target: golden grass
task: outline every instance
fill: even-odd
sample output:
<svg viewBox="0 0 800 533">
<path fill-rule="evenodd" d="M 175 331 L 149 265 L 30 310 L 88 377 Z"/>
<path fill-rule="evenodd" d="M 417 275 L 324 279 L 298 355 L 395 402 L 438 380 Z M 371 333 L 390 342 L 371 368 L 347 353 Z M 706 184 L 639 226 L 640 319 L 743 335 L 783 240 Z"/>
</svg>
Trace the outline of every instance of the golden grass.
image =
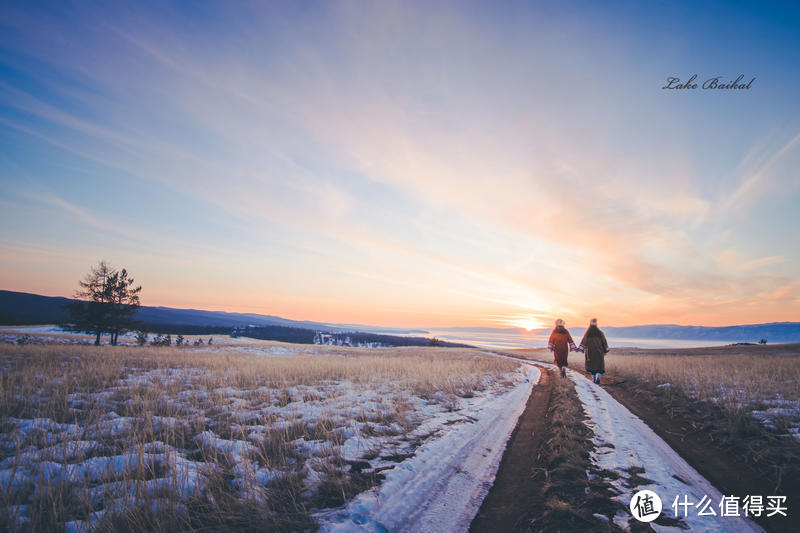
<svg viewBox="0 0 800 533">
<path fill-rule="evenodd" d="M 109 346 L 92 347 L 63 345 L 39 345 L 17 346 L 0 344 L 0 356 L 4 369 L 0 392 L 0 409 L 7 413 L 11 404 L 19 403 L 10 399 L 14 395 L 27 395 L 45 387 L 50 398 L 59 398 L 64 394 L 81 390 L 97 390 L 113 386 L 130 367 L 145 370 L 173 368 L 196 368 L 205 371 L 204 379 L 206 387 L 280 387 L 334 380 L 347 380 L 357 383 L 388 380 L 407 382 L 417 393 L 432 394 L 439 391 L 456 394 L 476 389 L 486 373 L 511 372 L 517 365 L 511 361 L 481 355 L 479 351 L 451 348 L 397 348 L 363 349 L 340 347 L 319 347 L 326 355 L 279 355 L 261 356 L 231 352 L 228 348 L 219 347 L 210 352 L 188 348 L 173 348 Z M 280 343 L 284 346 L 299 347 Z"/>
<path fill-rule="evenodd" d="M 694 398 L 728 403 L 732 406 L 788 403 L 800 401 L 800 345 L 777 345 L 769 347 L 751 346 L 739 346 L 685 349 L 645 349 L 629 348 L 613 349 L 606 357 L 606 371 L 609 378 L 633 379 L 658 385 L 667 384 L 682 390 Z M 512 356 L 552 363 L 552 354 L 544 349 L 508 351 Z M 570 368 L 582 371 L 584 364 L 584 354 L 574 352 L 569 354 Z"/>
<path fill-rule="evenodd" d="M 712 402 L 722 408 L 732 421 L 740 422 L 744 416 L 755 413 L 771 427 L 775 426 L 784 431 L 800 426 L 800 345 L 796 344 L 762 346 L 729 346 L 683 349 L 651 349 L 625 348 L 613 349 L 606 357 L 606 381 L 630 380 L 652 388 L 676 392 L 699 402 Z M 552 363 L 552 354 L 545 349 L 525 349 L 505 352 L 516 357 Z M 569 354 L 570 367 L 575 370 L 584 371 L 584 354 L 574 352 Z"/>
<path fill-rule="evenodd" d="M 608 357 L 606 361 L 607 371 L 624 378 L 632 378 L 660 385 L 669 384 L 682 390 L 694 398 L 725 403 L 730 407 L 752 406 L 800 401 L 800 357 L 739 354 L 698 356 L 694 355 L 623 355 Z"/>
<path fill-rule="evenodd" d="M 113 469 L 91 479 L 0 486 L 0 504 L 6 512 L 0 527 L 27 530 L 53 529 L 69 519 L 87 519 L 97 512 L 100 530 L 220 528 L 287 530 L 314 528 L 310 513 L 312 506 L 336 505 L 379 480 L 379 475 L 351 470 L 338 448 L 354 427 L 364 439 L 398 436 L 413 430 L 421 422 L 411 403 L 423 397 L 447 409 L 488 386 L 505 387 L 503 375 L 519 366 L 515 362 L 486 356 L 475 350 L 434 348 L 359 349 L 353 348 L 302 346 L 260 341 L 210 349 L 107 346 L 0 344 L 0 461 L 22 471 L 31 465 L 24 455 L 50 454 L 58 464 L 130 454 L 137 460 L 122 472 Z M 169 466 L 170 461 L 191 461 L 200 466 L 205 492 L 187 497 L 173 488 L 181 483 Z M 328 355 L 255 355 L 235 351 L 255 345 L 300 350 L 318 350 Z M 39 418 L 79 429 L 72 437 L 44 427 L 28 432 L 21 431 L 21 421 Z M 246 459 L 237 458 L 230 449 L 197 439 L 204 432 L 244 447 Z M 91 496 L 93 488 L 114 481 L 133 482 L 133 488 L 101 490 L 101 496 Z M 79 439 L 96 443 L 89 452 L 74 454 L 68 443 Z M 310 468 L 318 472 L 322 480 L 315 488 L 307 485 Z M 300 440 L 319 443 L 314 454 L 297 447 Z M 149 450 L 153 445 L 165 450 L 159 460 Z M 257 472 L 266 470 L 276 475 L 266 482 Z M 365 404 L 347 405 L 355 397 L 368 399 Z M 152 484 L 171 477 L 166 486 Z M 29 520 L 23 524 L 16 520 L 23 514 Z M 124 422 L 121 430 L 113 430 L 117 422 Z M 122 496 L 135 496 L 132 504 Z M 108 417 L 112 410 L 120 419 Z"/>
</svg>

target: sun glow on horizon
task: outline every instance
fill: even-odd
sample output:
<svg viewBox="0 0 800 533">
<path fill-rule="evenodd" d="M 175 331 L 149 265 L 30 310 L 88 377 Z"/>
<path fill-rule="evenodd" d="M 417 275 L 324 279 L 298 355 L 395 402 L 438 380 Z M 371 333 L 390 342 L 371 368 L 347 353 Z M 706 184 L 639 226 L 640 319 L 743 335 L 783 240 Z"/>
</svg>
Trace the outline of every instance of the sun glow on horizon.
<svg viewBox="0 0 800 533">
<path fill-rule="evenodd" d="M 540 329 L 546 326 L 542 322 L 536 319 L 527 317 L 521 317 L 508 321 L 507 324 L 524 329 L 529 332 L 535 329 Z"/>
</svg>

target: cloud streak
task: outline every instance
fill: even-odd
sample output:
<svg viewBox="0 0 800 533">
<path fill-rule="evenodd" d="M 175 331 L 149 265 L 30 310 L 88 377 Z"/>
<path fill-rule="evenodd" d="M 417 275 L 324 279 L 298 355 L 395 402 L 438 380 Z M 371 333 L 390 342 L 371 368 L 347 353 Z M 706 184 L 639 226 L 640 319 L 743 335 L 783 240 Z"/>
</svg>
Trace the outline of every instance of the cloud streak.
<svg viewBox="0 0 800 533">
<path fill-rule="evenodd" d="M 443 325 L 545 319 L 549 312 L 569 318 L 602 315 L 604 324 L 661 321 L 724 323 L 788 318 L 798 297 L 796 276 L 800 252 L 784 243 L 753 239 L 741 229 L 780 192 L 798 197 L 791 178 L 800 142 L 797 125 L 776 119 L 772 131 L 790 131 L 780 146 L 741 129 L 734 139 L 750 149 L 740 162 L 717 157 L 713 142 L 688 143 L 682 121 L 686 111 L 636 88 L 598 84 L 610 72 L 633 80 L 653 67 L 628 57 L 633 37 L 596 41 L 616 21 L 512 6 L 515 16 L 404 3 L 373 5 L 343 3 L 315 6 L 313 18 L 286 6 L 249 6 L 246 13 L 226 10 L 188 14 L 168 7 L 116 6 L 51 15 L 6 7 L 13 30 L 0 44 L 14 52 L 0 82 L 0 135 L 17 149 L 1 169 L 4 184 L 26 187 L 8 163 L 24 169 L 48 195 L 38 199 L 93 230 L 166 244 L 170 254 L 138 254 L 142 270 L 156 272 L 157 255 L 210 256 L 216 266 L 195 276 L 222 309 L 256 309 L 327 321 Z M 166 290 L 178 270 L 165 272 L 158 303 L 181 303 L 180 290 Z M 256 288 L 244 301 L 238 288 L 226 295 L 227 272 L 239 272 L 239 282 Z M 128 200 L 117 211 L 94 207 L 99 191 Z M 707 105 L 698 120 L 721 120 L 726 109 Z M 31 230 L 20 237 L 34 244 L 44 239 L 42 231 Z M 30 217 L 19 207 L 14 224 Z"/>
</svg>

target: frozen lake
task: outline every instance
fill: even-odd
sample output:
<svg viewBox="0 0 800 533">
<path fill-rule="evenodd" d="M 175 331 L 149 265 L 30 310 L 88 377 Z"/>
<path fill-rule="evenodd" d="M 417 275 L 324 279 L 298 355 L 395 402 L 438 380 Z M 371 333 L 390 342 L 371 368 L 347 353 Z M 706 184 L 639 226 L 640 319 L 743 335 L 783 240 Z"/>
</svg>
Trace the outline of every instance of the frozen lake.
<svg viewBox="0 0 800 533">
<path fill-rule="evenodd" d="M 430 329 L 428 336 L 436 337 L 442 340 L 457 342 L 483 347 L 497 349 L 534 348 L 546 348 L 549 333 L 509 329 L 493 329 L 488 328 L 472 330 L 467 328 L 453 328 L 451 329 Z M 631 338 L 616 338 L 608 335 L 607 339 L 611 347 L 672 348 L 683 348 L 721 346 L 738 342 L 734 340 L 729 341 L 717 340 L 709 341 L 695 340 Z M 585 328 L 568 328 L 576 343 L 580 343 Z"/>
</svg>

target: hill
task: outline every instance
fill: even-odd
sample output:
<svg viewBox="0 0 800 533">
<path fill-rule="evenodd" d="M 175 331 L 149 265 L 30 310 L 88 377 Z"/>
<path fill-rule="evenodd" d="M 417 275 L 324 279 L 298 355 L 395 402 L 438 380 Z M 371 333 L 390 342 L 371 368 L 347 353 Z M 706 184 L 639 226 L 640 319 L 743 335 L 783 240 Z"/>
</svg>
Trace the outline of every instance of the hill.
<svg viewBox="0 0 800 533">
<path fill-rule="evenodd" d="M 729 342 L 757 342 L 761 339 L 765 339 L 772 343 L 800 342 L 800 322 L 777 322 L 772 323 L 715 327 L 668 325 L 649 325 L 625 327 L 611 327 L 603 328 L 607 336 L 619 338 L 646 339 L 695 340 Z"/>
<path fill-rule="evenodd" d="M 157 306 L 142 306 L 134 318 L 150 326 L 170 325 L 241 328 L 249 326 L 281 326 L 338 332 L 364 331 L 398 335 L 414 333 L 428 333 L 424 331 L 416 331 L 398 328 L 386 328 L 370 326 L 342 324 L 329 324 L 310 321 L 298 321 L 270 315 L 173 308 Z M 0 290 L 0 325 L 51 324 L 61 324 L 69 321 L 69 316 L 65 309 L 66 304 L 74 300 L 63 297 L 53 297 L 14 291 Z"/>
<path fill-rule="evenodd" d="M 402 335 L 416 334 L 427 335 L 428 331 L 360 325 L 338 324 L 291 320 L 272 315 L 142 306 L 135 317 L 155 332 L 168 326 L 176 333 L 175 325 L 185 328 L 237 328 L 277 326 L 335 333 L 366 332 L 375 334 Z M 726 326 L 722 327 L 688 326 L 669 324 L 602 328 L 608 337 L 624 339 L 652 339 L 702 341 L 717 341 L 721 343 L 756 342 L 765 338 L 771 343 L 800 342 L 800 322 L 776 322 L 772 323 Z M 65 323 L 70 319 L 63 307 L 71 300 L 67 298 L 42 296 L 28 293 L 0 290 L 0 325 Z M 488 333 L 515 332 L 519 329 L 487 328 L 451 328 L 447 331 L 479 331 Z M 576 328 L 572 333 L 579 338 L 584 332 Z M 551 330 L 543 329 L 535 332 L 546 336 Z M 184 329 L 184 333 L 194 332 Z"/>
<path fill-rule="evenodd" d="M 143 323 L 146 330 L 153 333 L 192 334 L 230 334 L 238 336 L 305 344 L 327 344 L 349 346 L 428 346 L 433 343 L 447 347 L 467 347 L 467 345 L 430 339 L 425 337 L 402 335 L 412 333 L 427 333 L 393 328 L 380 328 L 354 325 L 330 324 L 306 321 L 296 321 L 268 315 L 142 306 L 134 318 Z M 65 306 L 73 300 L 62 297 L 50 297 L 27 293 L 0 290 L 0 325 L 65 324 L 71 320 Z"/>
</svg>

